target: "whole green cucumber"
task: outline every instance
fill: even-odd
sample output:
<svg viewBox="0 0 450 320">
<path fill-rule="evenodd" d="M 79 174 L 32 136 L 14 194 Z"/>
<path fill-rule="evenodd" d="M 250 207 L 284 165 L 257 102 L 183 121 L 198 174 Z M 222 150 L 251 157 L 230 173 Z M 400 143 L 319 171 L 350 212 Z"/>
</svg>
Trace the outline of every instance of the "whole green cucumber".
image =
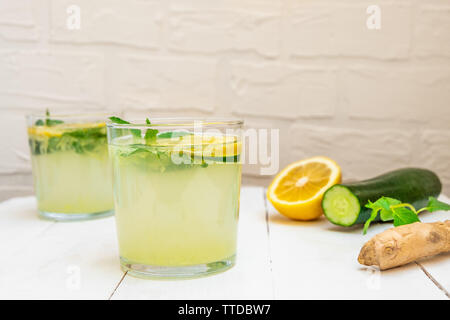
<svg viewBox="0 0 450 320">
<path fill-rule="evenodd" d="M 369 200 L 373 202 L 384 196 L 397 199 L 405 203 L 409 203 L 418 209 L 426 206 L 430 196 L 436 197 L 441 193 L 442 185 L 437 175 L 433 172 L 429 170 L 417 168 L 405 168 L 392 171 L 377 177 L 363 181 L 336 185 L 328 189 L 323 196 L 322 205 L 323 210 L 326 217 L 329 221 L 337 225 L 344 226 L 351 226 L 357 224 L 362 224 L 370 218 L 371 210 L 365 207 Z M 378 215 L 375 221 L 380 221 L 380 216 Z"/>
</svg>

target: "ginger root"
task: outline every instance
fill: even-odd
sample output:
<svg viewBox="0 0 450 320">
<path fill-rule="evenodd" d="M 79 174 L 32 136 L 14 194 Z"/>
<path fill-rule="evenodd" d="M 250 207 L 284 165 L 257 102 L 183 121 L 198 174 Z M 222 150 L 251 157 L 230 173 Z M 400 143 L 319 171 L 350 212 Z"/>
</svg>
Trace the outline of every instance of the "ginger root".
<svg viewBox="0 0 450 320">
<path fill-rule="evenodd" d="M 450 251 L 450 219 L 444 222 L 426 223 L 418 222 L 389 229 L 375 236 L 364 245 L 361 250 L 358 259 L 358 263 L 369 266 L 378 266 L 380 270 L 384 270 L 403 265 L 424 257 L 431 256 Z"/>
</svg>

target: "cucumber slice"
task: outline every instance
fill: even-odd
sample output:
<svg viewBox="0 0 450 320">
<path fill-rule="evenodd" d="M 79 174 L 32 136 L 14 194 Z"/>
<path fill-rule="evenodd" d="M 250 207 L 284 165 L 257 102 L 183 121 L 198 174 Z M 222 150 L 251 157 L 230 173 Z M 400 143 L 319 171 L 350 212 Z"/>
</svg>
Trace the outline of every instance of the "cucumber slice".
<svg viewBox="0 0 450 320">
<path fill-rule="evenodd" d="M 361 210 L 361 206 L 357 197 L 346 187 L 342 185 L 336 185 L 328 189 L 324 196 L 322 204 L 323 204 L 323 210 L 327 219 L 331 221 L 336 224 L 343 226 L 352 226 L 356 221 L 358 217 Z"/>
</svg>

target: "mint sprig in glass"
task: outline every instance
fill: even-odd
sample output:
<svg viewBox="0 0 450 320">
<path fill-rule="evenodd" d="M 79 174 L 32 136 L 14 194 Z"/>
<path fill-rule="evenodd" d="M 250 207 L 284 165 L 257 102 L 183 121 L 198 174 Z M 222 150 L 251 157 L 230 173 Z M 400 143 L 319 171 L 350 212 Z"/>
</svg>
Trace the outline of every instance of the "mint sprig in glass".
<svg viewBox="0 0 450 320">
<path fill-rule="evenodd" d="M 147 119 L 143 121 L 127 121 L 113 116 L 108 126 L 108 136 L 110 155 L 112 161 L 115 207 L 121 267 L 131 275 L 146 278 L 188 278 L 211 274 L 226 270 L 235 264 L 241 176 L 241 134 L 242 122 L 236 120 L 161 119 Z"/>
<path fill-rule="evenodd" d="M 28 134 L 35 190 L 39 215 L 44 218 L 61 221 L 84 220 L 113 215 L 112 182 L 107 143 L 106 126 L 107 114 L 50 115 L 48 111 L 42 115 L 31 115 L 27 116 L 28 128 Z"/>
</svg>

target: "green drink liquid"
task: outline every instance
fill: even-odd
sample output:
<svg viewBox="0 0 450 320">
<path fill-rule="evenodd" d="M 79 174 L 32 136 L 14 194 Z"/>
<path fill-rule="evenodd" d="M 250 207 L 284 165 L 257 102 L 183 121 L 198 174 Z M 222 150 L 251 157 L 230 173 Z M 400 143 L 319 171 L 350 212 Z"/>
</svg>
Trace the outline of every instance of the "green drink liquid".
<svg viewBox="0 0 450 320">
<path fill-rule="evenodd" d="M 237 229 L 241 175 L 240 152 L 240 142 L 234 137 L 221 136 L 201 138 L 200 144 L 193 134 L 173 139 L 158 139 L 151 146 L 131 143 L 122 137 L 110 142 L 110 153 L 113 164 L 116 218 L 121 259 L 127 263 L 151 266 L 186 266 L 212 263 L 234 257 L 236 250 Z M 206 158 L 206 149 L 210 150 Z M 185 162 L 179 163 L 180 158 Z M 225 145 L 232 148 L 225 149 Z"/>
<path fill-rule="evenodd" d="M 42 215 L 52 218 L 58 217 L 56 220 L 73 219 L 78 215 L 83 215 L 85 220 L 91 215 L 107 212 L 113 210 L 111 166 L 109 162 L 105 123 L 92 123 L 90 124 L 60 124 L 52 126 L 33 126 L 28 129 L 35 189 L 38 205 L 38 209 Z"/>
</svg>

